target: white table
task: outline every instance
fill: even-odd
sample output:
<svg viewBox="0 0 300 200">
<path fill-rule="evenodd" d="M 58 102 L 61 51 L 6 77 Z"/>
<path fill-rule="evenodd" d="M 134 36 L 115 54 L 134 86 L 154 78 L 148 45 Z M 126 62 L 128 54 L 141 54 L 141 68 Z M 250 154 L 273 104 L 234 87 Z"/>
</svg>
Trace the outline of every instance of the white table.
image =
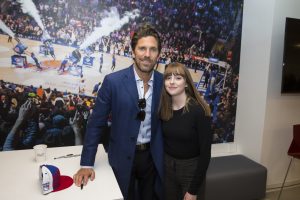
<svg viewBox="0 0 300 200">
<path fill-rule="evenodd" d="M 50 193 L 46 195 L 42 195 L 39 179 L 39 166 L 42 164 L 48 164 L 53 165 L 59 168 L 61 175 L 66 175 L 72 177 L 80 167 L 80 156 L 68 158 L 55 159 L 53 158 L 70 154 L 80 154 L 81 152 L 82 146 L 77 146 L 53 148 L 47 148 L 47 160 L 41 164 L 34 161 L 34 149 L 14 151 L 0 152 L 0 200 L 41 200 L 45 199 L 66 200 L 113 200 L 122 199 L 122 195 L 112 170 L 108 163 L 107 155 L 104 151 L 103 146 L 99 144 L 95 165 L 96 178 L 93 182 L 89 181 L 87 185 L 82 190 L 73 184 L 72 186 L 64 190 L 58 192 Z"/>
</svg>

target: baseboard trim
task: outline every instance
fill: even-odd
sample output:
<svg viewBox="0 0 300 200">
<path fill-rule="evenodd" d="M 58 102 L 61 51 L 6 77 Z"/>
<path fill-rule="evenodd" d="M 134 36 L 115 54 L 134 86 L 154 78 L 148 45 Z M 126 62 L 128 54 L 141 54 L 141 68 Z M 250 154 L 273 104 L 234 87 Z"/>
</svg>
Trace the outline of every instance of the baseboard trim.
<svg viewBox="0 0 300 200">
<path fill-rule="evenodd" d="M 281 189 L 282 185 L 282 183 L 278 184 L 275 184 L 267 185 L 267 189 L 266 187 L 267 192 L 272 191 L 276 191 Z M 299 180 L 287 181 L 286 181 L 284 186 L 283 188 L 291 187 L 295 186 L 299 186 L 300 184 L 300 178 Z"/>
</svg>

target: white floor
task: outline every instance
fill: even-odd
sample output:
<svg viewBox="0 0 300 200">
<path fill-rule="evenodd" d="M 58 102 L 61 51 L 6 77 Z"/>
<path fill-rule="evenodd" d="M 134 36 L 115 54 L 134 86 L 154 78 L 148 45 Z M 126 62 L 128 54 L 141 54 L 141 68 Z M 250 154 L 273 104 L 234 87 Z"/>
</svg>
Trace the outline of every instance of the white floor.
<svg viewBox="0 0 300 200">
<path fill-rule="evenodd" d="M 266 196 L 263 200 L 300 200 L 300 185 L 294 185 L 296 186 L 292 186 L 286 187 L 284 188 L 281 194 L 280 199 L 278 199 L 279 195 L 279 190 L 271 190 L 267 191 Z"/>
</svg>

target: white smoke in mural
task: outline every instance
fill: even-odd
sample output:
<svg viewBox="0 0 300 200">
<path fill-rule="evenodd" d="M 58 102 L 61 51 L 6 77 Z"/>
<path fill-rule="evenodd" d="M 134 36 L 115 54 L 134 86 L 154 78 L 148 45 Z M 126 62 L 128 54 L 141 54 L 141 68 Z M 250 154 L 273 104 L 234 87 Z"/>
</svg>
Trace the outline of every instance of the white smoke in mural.
<svg viewBox="0 0 300 200">
<path fill-rule="evenodd" d="M 105 13 L 106 17 L 102 19 L 100 23 L 100 27 L 96 27 L 95 29 L 86 39 L 80 46 L 80 49 L 84 49 L 86 48 L 97 41 L 97 40 L 103 36 L 107 36 L 114 31 L 119 29 L 124 25 L 129 22 L 130 19 L 134 19 L 140 15 L 140 10 L 136 9 L 130 12 L 125 12 L 124 16 L 121 19 L 116 7 L 112 7 L 109 12 Z"/>
<path fill-rule="evenodd" d="M 22 12 L 27 14 L 34 18 L 34 19 L 40 28 L 44 31 L 44 29 L 45 29 L 39 14 L 39 12 L 36 7 L 34 3 L 30 0 L 16 0 L 21 4 Z"/>
<path fill-rule="evenodd" d="M 9 36 L 14 37 L 14 33 L 10 30 L 11 29 L 7 27 L 5 23 L 1 20 L 0 21 L 0 26 L 1 30 L 9 35 Z"/>
</svg>

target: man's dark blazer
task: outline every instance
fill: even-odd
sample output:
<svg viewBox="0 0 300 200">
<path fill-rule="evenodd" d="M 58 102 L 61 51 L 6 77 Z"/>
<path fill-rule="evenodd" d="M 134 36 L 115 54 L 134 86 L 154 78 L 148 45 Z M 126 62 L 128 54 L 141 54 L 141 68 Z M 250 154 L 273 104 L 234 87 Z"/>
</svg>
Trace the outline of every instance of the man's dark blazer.
<svg viewBox="0 0 300 200">
<path fill-rule="evenodd" d="M 96 104 L 89 119 L 81 158 L 81 166 L 93 166 L 94 164 L 98 143 L 104 128 L 107 124 L 108 115 L 112 113 L 112 123 L 109 141 L 108 158 L 117 180 L 123 195 L 126 200 L 133 161 L 135 154 L 135 148 L 140 125 L 140 121 L 136 117 L 139 111 L 138 102 L 139 98 L 134 74 L 133 65 L 130 67 L 108 75 L 105 77 L 96 99 Z M 158 116 L 158 109 L 161 87 L 162 87 L 163 79 L 162 74 L 154 70 L 153 90 L 151 112 L 151 151 L 155 166 L 159 176 L 156 178 L 155 190 L 160 198 L 162 200 L 163 157 L 163 144 L 161 126 Z"/>
</svg>

